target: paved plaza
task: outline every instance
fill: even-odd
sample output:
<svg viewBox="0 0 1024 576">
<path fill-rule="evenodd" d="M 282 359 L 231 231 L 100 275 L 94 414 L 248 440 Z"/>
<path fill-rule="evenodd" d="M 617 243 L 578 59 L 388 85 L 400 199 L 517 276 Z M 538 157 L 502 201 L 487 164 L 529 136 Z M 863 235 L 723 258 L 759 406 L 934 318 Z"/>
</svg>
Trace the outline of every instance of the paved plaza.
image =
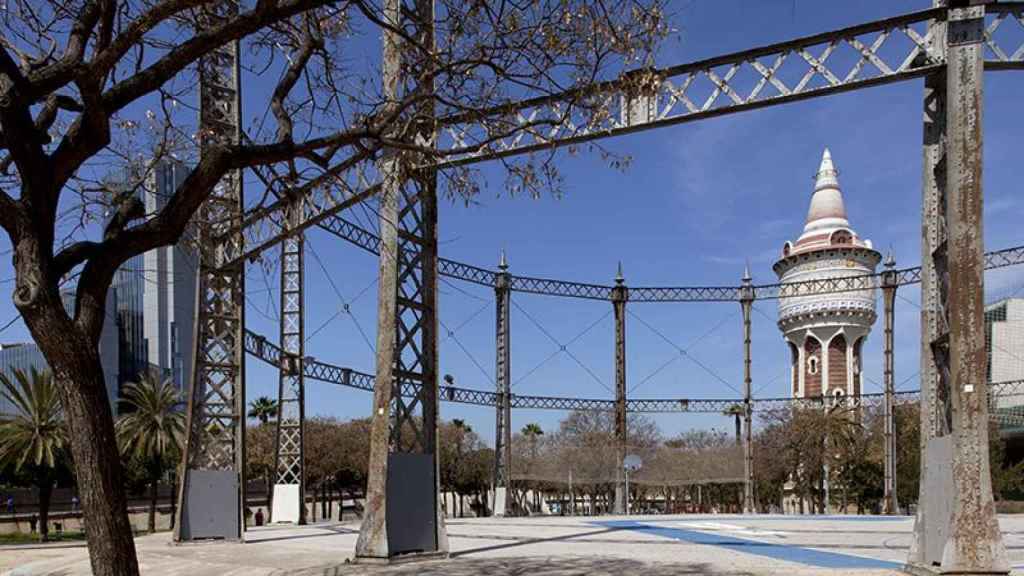
<svg viewBox="0 0 1024 576">
<path fill-rule="evenodd" d="M 631 574 L 673 575 L 694 574 L 894 574 L 906 558 L 914 519 L 906 517 L 832 516 L 828 517 L 703 515 L 674 516 L 489 518 L 448 520 L 452 559 L 386 567 L 350 564 L 359 524 L 324 523 L 307 526 L 270 526 L 249 530 L 246 544 L 215 543 L 172 546 L 167 533 L 136 539 L 143 575 L 320 575 L 379 574 L 468 576 L 472 574 L 561 576 L 566 575 L 597 576 Z M 88 575 L 87 551 L 83 545 L 56 544 L 51 546 L 0 547 L 0 573 L 7 575 Z M 1012 566 L 1017 574 L 1024 574 L 1024 516 L 1005 516 L 1000 519 Z"/>
</svg>

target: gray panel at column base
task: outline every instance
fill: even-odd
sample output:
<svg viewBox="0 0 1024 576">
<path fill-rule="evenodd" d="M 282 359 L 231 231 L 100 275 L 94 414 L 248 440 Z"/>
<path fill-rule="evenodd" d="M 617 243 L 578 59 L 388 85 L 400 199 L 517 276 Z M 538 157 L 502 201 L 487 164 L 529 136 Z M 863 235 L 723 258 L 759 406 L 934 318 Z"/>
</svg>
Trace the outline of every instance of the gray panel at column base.
<svg viewBox="0 0 1024 576">
<path fill-rule="evenodd" d="M 435 461 L 433 455 L 425 454 L 393 453 L 388 456 L 388 470 L 386 504 L 387 537 L 390 556 L 415 553 L 431 553 L 437 551 L 437 499 L 435 477 Z"/>
<path fill-rule="evenodd" d="M 507 492 L 507 489 L 503 487 L 494 488 L 492 515 L 497 517 L 501 517 L 505 516 Z"/>
<path fill-rule="evenodd" d="M 180 541 L 210 539 L 241 540 L 241 533 L 239 525 L 239 487 L 238 474 L 233 471 L 191 470 L 188 475 L 189 479 L 185 489 L 180 531 Z"/>
<path fill-rule="evenodd" d="M 924 481 L 926 498 L 918 505 L 922 507 L 923 522 L 918 523 L 914 528 L 920 533 L 915 535 L 923 554 L 924 563 L 916 568 L 938 573 L 942 560 L 943 550 L 949 534 L 953 510 L 954 488 L 952 470 L 952 463 L 954 444 L 953 434 L 941 437 L 928 439 L 925 454 L 927 466 Z"/>
</svg>

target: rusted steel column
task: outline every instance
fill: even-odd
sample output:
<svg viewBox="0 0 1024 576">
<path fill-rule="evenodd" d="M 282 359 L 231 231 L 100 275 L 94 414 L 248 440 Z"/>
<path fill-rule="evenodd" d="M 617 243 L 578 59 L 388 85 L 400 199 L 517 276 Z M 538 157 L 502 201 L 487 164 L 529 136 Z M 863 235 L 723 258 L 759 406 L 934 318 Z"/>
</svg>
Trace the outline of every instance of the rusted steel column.
<svg viewBox="0 0 1024 576">
<path fill-rule="evenodd" d="M 383 181 L 380 199 L 380 250 L 377 354 L 366 510 L 356 546 L 357 561 L 387 561 L 404 554 L 447 554 L 448 542 L 440 503 L 437 452 L 438 404 L 437 327 L 437 170 L 421 168 L 431 160 L 428 156 L 392 148 L 386 152 L 380 167 Z M 389 29 L 384 32 L 383 91 L 388 100 L 398 100 L 410 94 L 401 92 L 404 54 L 416 59 L 433 52 L 433 0 L 416 0 L 414 10 L 401 12 L 401 0 L 385 0 L 383 18 L 397 29 L 408 30 L 411 24 L 420 47 L 403 51 L 401 36 Z M 425 147 L 436 146 L 436 128 L 434 124 L 433 79 L 430 62 L 404 68 L 418 73 L 412 90 L 421 93 L 414 116 L 395 137 Z M 389 505 L 389 482 L 398 482 L 393 493 L 398 499 Z M 388 469 L 394 466 L 398 472 L 391 476 Z"/>
<path fill-rule="evenodd" d="M 514 514 L 511 477 L 512 465 L 511 438 L 510 357 L 510 281 L 507 260 L 502 250 L 495 288 L 496 316 L 496 389 L 497 393 L 495 441 L 495 461 L 491 507 L 494 514 L 510 516 Z"/>
<path fill-rule="evenodd" d="M 893 355 L 894 339 L 894 304 L 897 286 L 895 270 L 895 261 L 891 252 L 885 262 L 885 269 L 881 278 L 884 308 L 884 460 L 883 514 L 898 514 L 898 506 L 896 490 L 896 463 L 895 420 L 893 400 L 894 388 L 894 359 Z"/>
<path fill-rule="evenodd" d="M 376 365 L 368 465 L 368 474 L 364 514 L 355 551 L 356 557 L 389 558 L 389 553 L 386 526 L 386 505 L 390 427 L 390 413 L 394 382 L 397 312 L 398 273 L 397 254 L 398 197 L 401 193 L 402 177 L 400 173 L 396 150 L 388 148 L 380 164 L 382 183 L 379 200 L 380 245 L 379 249 Z M 382 91 L 389 100 L 398 100 L 401 69 L 400 36 L 386 29 L 383 34 Z M 382 14 L 385 22 L 395 27 L 399 26 L 401 0 L 382 0 Z"/>
<path fill-rule="evenodd" d="M 743 513 L 748 514 L 756 512 L 753 494 L 753 458 L 752 435 L 752 407 L 751 346 L 751 317 L 752 305 L 755 298 L 749 268 L 745 268 L 740 291 L 740 301 L 743 318 L 744 350 L 744 402 L 743 409 L 744 427 L 743 444 L 744 466 L 744 480 Z"/>
<path fill-rule="evenodd" d="M 628 289 L 624 284 L 624 279 L 620 262 L 611 295 L 615 322 L 615 381 L 616 389 L 615 420 L 616 460 L 616 476 L 614 514 L 625 514 L 627 507 L 626 502 L 628 498 L 626 491 L 624 471 L 624 464 L 627 448 L 626 382 L 625 361 L 625 306 L 628 299 Z"/>
<path fill-rule="evenodd" d="M 945 417 L 940 417 L 939 391 L 944 380 L 931 344 L 940 341 L 946 322 L 940 322 L 940 307 L 939 276 L 934 254 L 946 234 L 940 223 L 945 192 L 946 104 L 945 71 L 928 75 L 924 82 L 923 105 L 922 233 L 921 242 L 922 255 L 920 365 L 920 450 L 919 495 L 913 537 L 908 558 L 908 565 L 930 570 L 934 562 L 940 562 L 949 518 L 948 506 L 942 506 L 946 492 L 941 473 L 948 463 L 932 462 L 932 455 L 938 455 L 944 443 L 942 436 L 949 432 L 944 427 Z M 927 45 L 934 58 L 944 57 L 946 24 L 943 19 L 930 22 L 930 32 Z M 944 0 L 935 0 L 936 6 L 944 6 Z"/>
<path fill-rule="evenodd" d="M 952 466 L 955 501 L 950 532 L 943 552 L 942 567 L 943 572 L 1008 573 L 1009 567 L 995 511 L 991 482 L 988 443 L 988 415 L 985 336 L 983 315 L 984 303 L 983 188 L 983 95 L 984 21 L 985 7 L 980 6 L 950 8 L 947 27 L 947 107 L 946 204 L 948 291 L 945 309 L 949 320 L 949 374 L 954 452 Z"/>
<path fill-rule="evenodd" d="M 273 487 L 269 519 L 276 522 L 292 522 L 305 525 L 306 519 L 305 503 L 304 432 L 304 234 L 300 231 L 286 238 L 282 244 L 280 280 L 281 297 L 280 304 L 280 342 L 278 408 L 275 436 L 275 483 Z M 286 214 L 288 228 L 296 228 L 302 216 L 302 200 L 296 198 Z"/>
<path fill-rule="evenodd" d="M 986 359 L 983 325 L 982 167 L 982 140 L 984 8 L 957 1 L 949 10 L 945 22 L 933 22 L 930 35 L 934 56 L 946 55 L 946 73 L 926 77 L 923 194 L 921 474 L 919 506 L 908 563 L 917 571 L 951 573 L 1006 574 L 1009 569 L 994 509 L 988 455 Z"/>
</svg>

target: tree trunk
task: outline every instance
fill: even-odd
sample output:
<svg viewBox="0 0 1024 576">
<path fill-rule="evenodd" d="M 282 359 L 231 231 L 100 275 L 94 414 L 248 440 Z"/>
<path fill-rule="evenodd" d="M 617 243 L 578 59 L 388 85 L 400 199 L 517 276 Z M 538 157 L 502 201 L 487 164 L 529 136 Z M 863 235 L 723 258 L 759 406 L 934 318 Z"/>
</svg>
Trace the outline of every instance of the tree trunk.
<svg viewBox="0 0 1024 576">
<path fill-rule="evenodd" d="M 320 485 L 321 491 L 321 518 L 326 519 L 330 519 L 329 504 L 329 496 L 325 482 Z"/>
<path fill-rule="evenodd" d="M 172 474 L 170 497 L 170 507 L 169 528 L 173 531 L 175 527 L 175 522 L 177 503 L 177 474 Z"/>
<path fill-rule="evenodd" d="M 34 339 L 42 351 L 60 388 L 62 404 L 69 429 L 70 448 L 81 498 L 82 515 L 88 520 L 87 535 L 92 573 L 98 576 L 138 576 L 138 566 L 127 509 L 127 503 L 112 414 L 98 352 L 98 343 L 86 337 L 66 315 L 56 289 L 38 288 L 43 294 L 15 295 L 15 301 Z M 18 263 L 19 279 L 26 275 L 39 279 L 39 272 L 31 269 L 31 264 Z M 19 246 L 17 259 L 27 257 Z M 19 280 L 18 292 L 22 290 L 24 280 Z"/>
<path fill-rule="evenodd" d="M 312 493 L 312 499 L 311 508 L 312 522 L 315 523 L 317 518 L 317 510 L 318 496 L 316 486 L 315 488 L 315 484 Z"/>
<path fill-rule="evenodd" d="M 156 514 L 158 495 L 158 479 L 154 478 L 150 484 L 150 498 L 148 518 L 148 530 L 150 534 L 155 533 L 156 529 Z"/>
<path fill-rule="evenodd" d="M 43 473 L 41 481 L 37 484 L 38 492 L 39 516 L 39 531 L 42 542 L 48 541 L 48 535 L 49 531 L 48 522 L 52 490 L 53 483 L 48 473 Z"/>
</svg>

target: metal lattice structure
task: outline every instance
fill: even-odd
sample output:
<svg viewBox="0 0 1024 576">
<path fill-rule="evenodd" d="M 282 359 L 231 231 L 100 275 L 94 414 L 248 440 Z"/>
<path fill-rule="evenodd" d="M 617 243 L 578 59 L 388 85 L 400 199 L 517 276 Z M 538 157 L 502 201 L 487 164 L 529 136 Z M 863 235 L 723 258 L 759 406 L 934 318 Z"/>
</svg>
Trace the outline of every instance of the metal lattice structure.
<svg viewBox="0 0 1024 576">
<path fill-rule="evenodd" d="M 874 274 L 750 286 L 756 299 L 768 300 L 791 297 L 882 289 L 885 271 Z M 744 286 L 663 286 L 631 287 L 627 295 L 628 302 L 647 303 L 718 302 L 742 302 Z M 532 294 L 593 300 L 611 301 L 615 286 L 513 275 L 509 274 L 510 291 Z M 378 254 L 380 239 L 376 234 L 340 216 L 335 215 L 327 218 L 319 226 L 332 234 L 373 254 Z M 475 265 L 438 257 L 438 275 L 488 287 L 497 287 L 499 271 L 493 271 Z M 986 253 L 984 261 L 987 270 L 1024 264 L 1024 246 L 1016 246 Z M 893 270 L 896 287 L 921 283 L 921 267 Z"/>
<path fill-rule="evenodd" d="M 448 543 L 440 502 L 439 465 L 437 455 L 438 408 L 437 229 L 437 170 L 423 167 L 424 156 L 388 149 L 381 163 L 384 180 L 380 194 L 380 247 L 377 351 L 377 366 L 365 513 L 356 547 L 356 558 L 386 560 L 400 554 L 419 553 L 447 555 Z M 384 32 L 383 72 L 385 96 L 396 102 L 402 93 L 426 95 L 416 107 L 410 131 L 394 137 L 424 147 L 435 146 L 432 62 L 418 51 L 404 49 L 402 38 L 391 29 Z M 434 46 L 434 0 L 415 0 L 413 9 L 405 9 L 401 0 L 384 1 L 385 20 L 398 27 L 408 25 L 428 55 Z M 400 494 L 412 491 L 420 495 L 413 509 L 402 508 Z M 405 76 L 403 70 L 418 69 L 417 77 Z"/>
<path fill-rule="evenodd" d="M 625 284 L 621 263 L 620 262 L 611 296 L 615 328 L 614 350 L 615 374 L 615 400 L 614 427 L 616 450 L 614 509 L 616 514 L 626 514 L 628 509 L 628 488 L 624 474 L 625 460 L 628 442 L 626 372 L 626 306 L 629 290 Z"/>
<path fill-rule="evenodd" d="M 496 417 L 493 488 L 491 508 L 495 514 L 511 515 L 515 512 L 511 489 L 512 435 L 511 430 L 511 366 L 510 333 L 510 288 L 507 262 L 503 251 L 499 267 L 500 272 L 497 277 L 495 285 L 496 319 L 496 366 L 495 371 L 496 394 L 495 411 Z"/>
<path fill-rule="evenodd" d="M 304 234 L 300 232 L 287 237 L 281 245 L 280 278 L 280 337 L 278 407 L 275 440 L 275 476 L 274 499 L 289 498 L 291 502 L 279 502 L 271 508 L 271 521 L 290 521 L 304 525 L 306 517 L 304 497 L 305 489 L 304 442 L 305 403 L 304 346 L 305 336 L 304 319 Z M 291 228 L 302 217 L 301 198 L 291 204 L 287 216 Z M 277 509 L 281 511 L 277 518 L 273 516 Z"/>
<path fill-rule="evenodd" d="M 282 369 L 281 395 L 298 406 L 301 432 L 302 379 L 309 378 L 375 391 L 367 512 L 356 555 L 387 559 L 395 553 L 388 541 L 389 468 L 397 455 L 415 453 L 433 458 L 434 550 L 445 552 L 448 544 L 437 504 L 436 445 L 437 402 L 443 400 L 495 407 L 507 450 L 512 408 L 638 412 L 720 412 L 742 401 L 751 412 L 828 405 L 824 398 L 736 399 L 627 399 L 623 391 L 613 400 L 512 395 L 508 385 L 508 295 L 511 291 L 616 302 L 741 302 L 839 292 L 922 284 L 922 390 L 896 393 L 892 388 L 891 337 L 887 337 L 886 393 L 859 396 L 860 406 L 884 403 L 888 420 L 895 404 L 922 401 L 922 455 L 930 455 L 937 439 L 949 443 L 957 497 L 955 523 L 973 528 L 942 532 L 944 519 L 924 508 L 910 562 L 928 566 L 938 557 L 958 571 L 1001 571 L 1001 540 L 987 507 L 987 461 L 981 455 L 986 419 L 1017 423 L 1024 415 L 1003 407 L 998 398 L 1021 395 L 1022 382 L 987 385 L 977 377 L 982 269 L 1024 263 L 1024 246 L 982 254 L 980 239 L 982 71 L 1024 69 L 1024 40 L 1008 46 L 1004 26 L 1024 26 L 1024 2 L 982 3 L 938 0 L 932 9 L 681 65 L 642 70 L 559 94 L 509 103 L 497 109 L 436 119 L 432 104 L 422 104 L 411 132 L 392 136 L 435 148 L 442 161 L 392 149 L 358 158 L 329 185 L 296 190 L 268 206 L 244 214 L 240 174 L 228 174 L 202 208 L 196 363 L 188 407 L 188 436 L 176 539 L 241 538 L 244 436 L 242 347 Z M 611 286 L 510 275 L 437 257 L 436 200 L 437 170 L 916 78 L 925 79 L 923 266 L 871 275 L 761 286 L 637 287 Z M 290 338 L 301 333 L 301 232 L 314 225 L 381 255 L 376 376 L 306 359 Z M 498 389 L 492 392 L 437 385 L 437 274 L 503 290 L 498 309 Z M 281 325 L 281 347 L 244 331 L 243 262 L 284 241 L 286 256 L 282 271 L 283 305 L 293 322 Z M 229 45 L 203 59 L 200 66 L 201 144 L 239 142 L 238 46 Z M 394 97 L 409 89 L 433 95 L 429 64 L 405 67 L 401 38 L 384 33 L 384 91 Z M 424 45 L 433 43 L 433 6 L 431 0 L 416 0 L 411 11 L 399 0 L 385 0 L 384 21 L 409 24 Z M 380 197 L 381 237 L 339 218 L 341 211 L 372 196 Z M 193 512 L 211 499 L 228 503 L 230 522 L 201 523 Z M 206 10 L 205 23 L 211 24 L 237 13 L 237 5 L 224 2 Z M 624 366 L 624 323 L 617 322 L 616 364 Z M 495 469 L 496 479 L 511 466 L 507 456 Z M 283 467 L 290 480 L 294 466 Z"/>
<path fill-rule="evenodd" d="M 697 398 L 633 398 L 626 401 L 626 413 L 703 413 L 720 414 L 731 407 L 744 402 L 742 398 L 701 399 Z M 537 409 L 567 411 L 592 411 L 615 412 L 617 400 L 609 399 L 542 396 L 510 393 L 510 407 L 514 409 Z M 308 357 L 303 365 L 306 378 L 326 383 L 373 392 L 375 376 L 348 368 L 323 363 Z M 501 403 L 497 392 L 471 389 L 441 384 L 439 388 L 439 399 L 446 402 L 498 408 Z M 818 396 L 803 398 L 753 398 L 751 404 L 753 413 L 771 412 L 783 409 L 820 407 L 830 404 L 835 399 Z M 254 332 L 246 331 L 246 352 L 272 366 L 280 366 L 280 348 Z M 1024 404 L 1024 381 L 1009 381 L 990 384 L 990 395 L 993 406 L 1020 398 Z M 918 389 L 893 392 L 893 405 L 918 403 L 920 396 Z M 1024 427 L 1024 414 L 1007 411 L 992 416 L 992 420 Z M 859 397 L 861 406 L 879 406 L 885 402 L 885 392 L 864 394 Z M 419 394 L 417 387 L 408 383 L 402 386 L 401 394 L 411 400 Z"/>
<path fill-rule="evenodd" d="M 469 164 L 582 142 L 922 77 L 945 67 L 945 54 L 928 44 L 934 34 L 928 27 L 931 20 L 945 18 L 946 8 L 936 8 L 685 64 L 647 70 L 560 94 L 514 102 L 488 113 L 440 118 L 439 152 L 451 158 L 437 167 L 453 164 Z M 345 183 L 333 191 L 330 186 L 309 188 L 301 228 L 317 225 L 380 190 L 382 176 L 368 159 L 339 174 Z M 286 200 L 247 214 L 241 239 L 221 235 L 223 263 L 253 257 L 286 238 L 285 224 Z M 1001 2 L 987 5 L 985 69 L 992 70 L 1024 70 L 1024 42 L 1009 46 L 999 39 L 998 30 L 1024 22 L 1024 2 Z M 787 62 L 796 62 L 804 71 L 792 80 L 782 77 Z M 650 297 L 671 301 L 692 298 L 683 287 L 676 296 L 664 292 Z M 609 106 L 612 112 L 591 117 L 587 113 L 597 101 Z M 483 144 L 494 133 L 509 133 L 508 138 Z M 555 127 L 541 130 L 530 125 L 546 120 Z M 579 284 L 580 295 L 600 290 Z M 710 288 L 712 301 L 722 295 Z M 745 93 L 738 86 L 753 86 Z"/>
<path fill-rule="evenodd" d="M 176 542 L 207 538 L 238 540 L 243 539 L 244 445 L 244 413 L 245 391 L 244 366 L 244 263 L 221 266 L 216 238 L 239 243 L 243 208 L 243 190 L 240 170 L 227 172 L 200 208 L 198 216 L 200 244 L 195 339 L 196 348 L 187 411 L 187 437 L 183 460 L 175 534 Z M 232 42 L 217 49 L 200 59 L 199 70 L 201 152 L 213 145 L 236 144 L 240 142 L 240 99 L 238 42 Z M 237 15 L 239 6 L 231 1 L 202 7 L 198 23 L 211 27 Z M 224 512 L 216 518 L 202 509 L 215 500 Z"/>
</svg>

